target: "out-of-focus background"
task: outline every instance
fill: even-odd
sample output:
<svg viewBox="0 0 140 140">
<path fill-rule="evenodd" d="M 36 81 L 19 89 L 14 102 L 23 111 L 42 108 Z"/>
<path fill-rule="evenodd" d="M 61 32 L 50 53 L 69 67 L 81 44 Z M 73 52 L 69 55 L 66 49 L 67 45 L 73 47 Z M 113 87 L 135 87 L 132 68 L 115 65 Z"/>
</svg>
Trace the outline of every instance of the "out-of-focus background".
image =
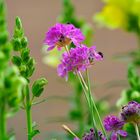
<svg viewBox="0 0 140 140">
<path fill-rule="evenodd" d="M 52 131 L 64 131 L 61 127 L 61 123 L 47 123 L 47 118 L 65 116 L 70 106 L 68 102 L 60 100 L 51 99 L 52 96 L 60 96 L 65 97 L 70 95 L 71 89 L 70 85 L 67 84 L 64 79 L 59 78 L 57 75 L 56 69 L 50 67 L 43 63 L 43 55 L 42 51 L 43 41 L 46 33 L 50 26 L 52 26 L 57 22 L 57 18 L 60 14 L 62 10 L 62 0 L 6 0 L 8 12 L 7 11 L 8 27 L 11 35 L 13 31 L 15 17 L 19 16 L 22 20 L 26 35 L 28 37 L 32 56 L 36 59 L 36 71 L 32 79 L 44 76 L 48 79 L 49 83 L 42 97 L 43 98 L 50 98 L 46 102 L 34 107 L 33 108 L 33 119 L 40 125 L 38 126 L 41 131 L 41 135 L 39 135 L 34 139 L 44 140 L 47 136 L 47 132 Z M 93 44 L 97 46 L 97 50 L 103 52 L 104 56 L 104 60 L 96 64 L 90 69 L 91 79 L 98 87 L 94 89 L 94 93 L 98 99 L 107 95 L 110 95 L 108 99 L 110 105 L 116 101 L 120 94 L 123 88 L 122 86 L 115 87 L 108 90 L 104 88 L 104 84 L 110 81 L 117 80 L 125 80 L 127 72 L 126 73 L 127 67 L 126 63 L 121 62 L 113 60 L 112 55 L 122 52 L 126 52 L 136 47 L 136 40 L 132 34 L 128 34 L 119 30 L 111 31 L 107 29 L 101 29 L 97 28 L 93 22 L 92 18 L 95 13 L 100 10 L 103 5 L 99 0 L 73 0 L 73 4 L 75 5 L 76 11 L 77 16 L 83 18 L 92 25 L 94 31 Z M 17 140 L 23 140 L 27 139 L 25 134 L 26 134 L 25 116 L 24 111 L 19 111 L 16 117 L 9 119 L 9 128 L 14 127 L 16 134 Z M 72 127 L 70 128 L 76 127 L 70 124 L 72 123 L 65 123 Z"/>
</svg>

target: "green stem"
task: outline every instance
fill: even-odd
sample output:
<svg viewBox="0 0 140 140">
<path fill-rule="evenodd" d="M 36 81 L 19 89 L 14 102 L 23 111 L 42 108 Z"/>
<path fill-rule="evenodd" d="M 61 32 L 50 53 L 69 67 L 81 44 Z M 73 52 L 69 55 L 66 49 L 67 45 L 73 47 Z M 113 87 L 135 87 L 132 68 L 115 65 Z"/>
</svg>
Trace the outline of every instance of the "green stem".
<svg viewBox="0 0 140 140">
<path fill-rule="evenodd" d="M 85 86 L 83 82 L 82 81 L 81 77 L 80 77 L 78 72 L 77 71 L 77 76 L 79 80 L 81 85 L 84 92 L 84 94 L 86 98 L 87 102 L 90 108 L 89 98 L 88 100 L 87 92 L 85 88 Z"/>
<path fill-rule="evenodd" d="M 28 140 L 32 140 L 32 135 L 31 137 L 32 129 L 32 119 L 31 108 L 30 95 L 28 90 L 27 89 L 26 96 L 26 112 L 27 124 L 28 138 Z M 27 86 L 27 88 L 28 88 L 28 87 Z"/>
<path fill-rule="evenodd" d="M 1 101 L 0 108 L 0 140 L 6 140 L 7 135 L 6 132 L 6 116 L 5 103 L 4 101 Z"/>
<path fill-rule="evenodd" d="M 74 83 L 74 88 L 73 86 L 74 92 L 74 100 L 77 110 L 81 115 L 79 116 L 77 121 L 78 125 L 78 128 L 76 132 L 77 132 L 77 135 L 82 137 L 84 132 L 85 124 L 84 117 L 85 113 L 84 112 L 84 107 L 83 109 L 84 105 L 83 102 L 81 102 L 83 90 L 81 87 L 81 85 L 79 81 L 79 80 L 75 82 Z"/>
<path fill-rule="evenodd" d="M 118 140 L 122 140 L 120 138 L 120 135 L 118 135 Z"/>
<path fill-rule="evenodd" d="M 86 90 L 88 91 L 88 86 L 87 86 L 85 81 L 80 71 L 79 73 L 79 77 L 80 76 L 82 83 L 83 81 L 83 85 L 84 85 Z"/>
<path fill-rule="evenodd" d="M 107 134 L 104 127 L 99 113 L 94 100 L 93 99 L 91 92 L 90 81 L 88 71 L 87 69 L 86 72 L 88 83 L 88 90 L 89 88 L 88 92 L 89 90 L 89 95 L 91 102 L 92 105 L 95 110 L 97 116 L 99 121 L 100 126 L 103 132 L 107 139 Z M 93 110 L 93 109 L 92 108 L 92 110 Z"/>
<path fill-rule="evenodd" d="M 138 125 L 135 123 L 134 125 L 137 137 L 137 140 L 140 140 L 139 129 L 138 130 Z"/>
<path fill-rule="evenodd" d="M 78 72 L 78 75 L 77 75 L 81 84 L 86 98 L 89 108 L 90 113 L 92 116 L 93 126 L 95 130 L 96 138 L 98 138 L 98 134 L 95 120 L 93 108 L 91 102 L 90 98 L 89 98 L 87 89 L 88 89 L 87 85 L 86 84 L 84 80 L 83 82 L 84 79 L 80 73 L 80 76 Z"/>
</svg>

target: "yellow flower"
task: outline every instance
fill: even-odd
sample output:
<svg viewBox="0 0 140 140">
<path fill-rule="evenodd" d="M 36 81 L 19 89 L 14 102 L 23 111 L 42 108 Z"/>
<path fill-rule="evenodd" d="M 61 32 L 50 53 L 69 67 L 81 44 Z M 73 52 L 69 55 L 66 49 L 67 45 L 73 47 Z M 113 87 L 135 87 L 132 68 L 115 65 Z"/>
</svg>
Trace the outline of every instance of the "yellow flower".
<svg viewBox="0 0 140 140">
<path fill-rule="evenodd" d="M 140 0 L 134 0 L 134 2 L 131 9 L 133 14 L 138 15 L 136 16 L 140 16 Z"/>
<path fill-rule="evenodd" d="M 105 26 L 111 29 L 122 28 L 130 32 L 137 32 L 136 29 L 137 27 L 135 26 L 140 26 L 140 0 L 104 0 L 102 1 L 106 4 L 105 5 L 102 11 L 96 14 L 94 19 L 99 25 L 104 26 Z"/>
<path fill-rule="evenodd" d="M 113 29 L 121 27 L 124 27 L 126 19 L 124 12 L 121 8 L 119 8 L 112 4 L 107 4 L 100 13 L 96 14 L 95 19 L 95 21 L 101 25 L 101 26 L 105 26 L 109 28 Z"/>
</svg>

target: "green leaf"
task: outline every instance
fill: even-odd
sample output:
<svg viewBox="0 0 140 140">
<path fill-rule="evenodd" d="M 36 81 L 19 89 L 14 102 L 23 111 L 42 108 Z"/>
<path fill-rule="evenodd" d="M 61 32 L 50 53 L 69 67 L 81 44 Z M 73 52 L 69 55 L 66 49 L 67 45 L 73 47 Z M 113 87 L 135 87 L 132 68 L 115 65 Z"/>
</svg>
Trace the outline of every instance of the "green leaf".
<svg viewBox="0 0 140 140">
<path fill-rule="evenodd" d="M 32 138 L 36 135 L 40 133 L 40 131 L 38 130 L 33 130 L 31 134 L 31 138 Z"/>
<path fill-rule="evenodd" d="M 43 91 L 44 90 L 44 86 L 49 82 L 44 78 L 41 78 L 37 80 L 33 83 L 32 90 L 32 92 L 35 97 L 39 97 Z"/>
</svg>

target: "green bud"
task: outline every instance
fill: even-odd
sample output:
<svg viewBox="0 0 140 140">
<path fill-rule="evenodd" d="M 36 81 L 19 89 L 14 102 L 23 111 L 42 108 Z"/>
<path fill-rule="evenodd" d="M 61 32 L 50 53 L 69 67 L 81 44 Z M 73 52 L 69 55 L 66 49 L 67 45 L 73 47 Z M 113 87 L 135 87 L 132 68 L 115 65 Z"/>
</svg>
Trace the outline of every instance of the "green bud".
<svg viewBox="0 0 140 140">
<path fill-rule="evenodd" d="M 19 68 L 21 73 L 27 72 L 26 71 L 26 65 L 21 65 L 20 68 Z"/>
<path fill-rule="evenodd" d="M 39 97 L 43 91 L 44 90 L 44 86 L 49 82 L 44 78 L 41 78 L 37 80 L 33 83 L 32 88 L 32 92 L 35 97 Z"/>
<path fill-rule="evenodd" d="M 28 67 L 27 77 L 33 76 L 32 75 L 35 70 L 35 67 L 30 68 Z"/>
<path fill-rule="evenodd" d="M 18 56 L 13 56 L 12 61 L 15 65 L 20 66 L 22 61 L 20 57 Z"/>
<path fill-rule="evenodd" d="M 29 68 L 30 69 L 34 67 L 35 65 L 35 60 L 32 58 L 30 58 L 27 64 Z"/>
<path fill-rule="evenodd" d="M 29 58 L 30 58 L 29 54 L 30 52 L 29 48 L 24 48 L 26 49 L 23 49 L 21 53 L 21 57 L 24 62 L 28 62 Z"/>
<path fill-rule="evenodd" d="M 23 28 L 22 30 L 20 30 L 16 28 L 14 31 L 14 36 L 12 37 L 17 38 L 21 38 L 24 34 Z"/>
<path fill-rule="evenodd" d="M 27 37 L 23 37 L 21 40 L 21 44 L 24 49 L 25 46 L 26 48 L 28 44 L 28 40 Z"/>
<path fill-rule="evenodd" d="M 16 21 L 16 26 L 20 31 L 22 28 L 22 23 L 19 17 L 16 17 L 15 23 Z"/>
<path fill-rule="evenodd" d="M 13 48 L 15 51 L 19 51 L 21 47 L 21 42 L 19 38 L 13 38 L 12 40 Z"/>
<path fill-rule="evenodd" d="M 32 75 L 35 69 L 35 60 L 32 58 L 30 58 L 27 64 L 28 68 L 28 74 L 27 74 L 29 78 L 31 75 Z"/>
</svg>

